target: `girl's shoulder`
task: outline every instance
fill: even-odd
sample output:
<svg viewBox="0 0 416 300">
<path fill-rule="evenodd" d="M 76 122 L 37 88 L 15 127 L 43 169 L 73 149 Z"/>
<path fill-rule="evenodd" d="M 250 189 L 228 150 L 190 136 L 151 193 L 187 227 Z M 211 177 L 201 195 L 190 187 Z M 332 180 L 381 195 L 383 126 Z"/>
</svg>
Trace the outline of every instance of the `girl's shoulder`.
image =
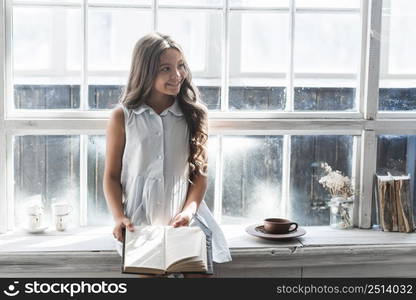
<svg viewBox="0 0 416 300">
<path fill-rule="evenodd" d="M 109 122 L 109 126 L 114 127 L 124 127 L 125 120 L 127 119 L 126 116 L 125 110 L 121 105 L 117 105 L 111 112 Z"/>
<path fill-rule="evenodd" d="M 115 108 L 113 110 L 111 114 L 118 118 L 123 120 L 124 123 L 127 119 L 128 120 L 130 113 L 131 115 L 131 110 L 126 107 L 123 104 L 119 103 L 121 104 L 117 104 Z"/>
</svg>

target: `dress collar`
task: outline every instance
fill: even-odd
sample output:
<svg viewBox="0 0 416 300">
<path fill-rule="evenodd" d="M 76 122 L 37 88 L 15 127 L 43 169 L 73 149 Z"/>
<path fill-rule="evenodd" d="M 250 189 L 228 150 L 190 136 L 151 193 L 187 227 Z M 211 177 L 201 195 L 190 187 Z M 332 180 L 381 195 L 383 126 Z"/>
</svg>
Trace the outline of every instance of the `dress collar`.
<svg viewBox="0 0 416 300">
<path fill-rule="evenodd" d="M 175 97 L 173 104 L 167 108 L 159 115 L 164 116 L 167 114 L 168 110 L 169 111 L 173 114 L 177 116 L 183 116 L 183 113 L 180 107 L 179 106 L 177 98 Z M 154 111 L 150 106 L 145 103 L 144 103 L 137 108 L 133 110 L 134 113 L 139 115 L 140 114 L 148 110 L 154 112 Z"/>
</svg>

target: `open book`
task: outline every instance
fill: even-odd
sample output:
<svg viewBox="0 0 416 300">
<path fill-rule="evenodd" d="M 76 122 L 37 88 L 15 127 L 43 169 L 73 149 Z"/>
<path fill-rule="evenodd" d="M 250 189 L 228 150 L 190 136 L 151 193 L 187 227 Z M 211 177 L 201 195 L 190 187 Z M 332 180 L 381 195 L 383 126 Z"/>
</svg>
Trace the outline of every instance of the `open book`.
<svg viewBox="0 0 416 300">
<path fill-rule="evenodd" d="M 207 264 L 207 256 L 206 237 L 203 231 L 199 227 L 189 226 L 177 227 L 157 225 L 159 226 L 135 226 L 133 233 L 126 229 L 123 246 L 123 256 L 122 273 L 162 274 L 174 272 L 206 272 L 208 267 Z"/>
</svg>

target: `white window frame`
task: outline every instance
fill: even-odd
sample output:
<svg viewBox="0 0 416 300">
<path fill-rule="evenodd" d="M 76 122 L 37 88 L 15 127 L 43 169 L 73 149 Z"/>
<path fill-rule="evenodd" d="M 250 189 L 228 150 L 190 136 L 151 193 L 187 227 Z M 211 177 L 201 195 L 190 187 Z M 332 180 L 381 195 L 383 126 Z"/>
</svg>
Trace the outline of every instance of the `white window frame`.
<svg viewBox="0 0 416 300">
<path fill-rule="evenodd" d="M 392 113 L 378 112 L 378 93 L 380 48 L 379 35 L 381 24 L 382 0 L 362 0 L 361 15 L 362 30 L 361 39 L 361 57 L 357 95 L 360 100 L 357 112 L 293 112 L 293 53 L 295 4 L 292 0 L 290 7 L 290 57 L 288 90 L 289 110 L 284 112 L 228 112 L 228 77 L 229 29 L 228 24 L 229 12 L 236 8 L 230 8 L 228 0 L 224 0 L 224 4 L 221 8 L 203 7 L 204 10 L 223 10 L 223 35 L 221 39 L 224 46 L 222 50 L 223 59 L 221 83 L 221 111 L 209 112 L 210 124 L 210 134 L 220 135 L 219 145 L 221 150 L 221 135 L 235 134 L 242 135 L 283 135 L 283 196 L 289 199 L 290 151 L 290 135 L 354 135 L 353 177 L 357 179 L 357 188 L 360 192 L 360 197 L 356 204 L 357 212 L 353 223 L 360 228 L 369 228 L 371 224 L 371 204 L 372 178 L 376 170 L 377 134 L 416 134 L 416 116 L 416 112 L 398 112 Z M 0 87 L 2 91 L 0 112 L 0 233 L 13 229 L 13 167 L 12 139 L 13 135 L 29 134 L 33 135 L 64 134 L 76 134 L 81 136 L 80 198 L 82 210 L 81 215 L 81 225 L 86 225 L 86 195 L 87 187 L 86 178 L 87 136 L 91 134 L 104 134 L 109 111 L 21 110 L 13 110 L 7 107 L 13 100 L 11 69 L 11 0 L 1 0 L 0 15 L 0 63 L 4 71 L 0 76 Z M 87 1 L 82 0 L 84 37 L 83 44 L 81 99 L 81 110 L 86 107 L 88 82 L 86 77 L 87 55 Z M 221 215 L 221 195 L 222 175 L 221 159 L 218 159 L 215 187 L 214 214 L 218 219 Z M 158 0 L 152 0 L 153 29 L 157 29 Z M 136 5 L 117 5 L 118 7 L 139 7 Z M 185 9 L 196 9 L 194 6 Z"/>
</svg>

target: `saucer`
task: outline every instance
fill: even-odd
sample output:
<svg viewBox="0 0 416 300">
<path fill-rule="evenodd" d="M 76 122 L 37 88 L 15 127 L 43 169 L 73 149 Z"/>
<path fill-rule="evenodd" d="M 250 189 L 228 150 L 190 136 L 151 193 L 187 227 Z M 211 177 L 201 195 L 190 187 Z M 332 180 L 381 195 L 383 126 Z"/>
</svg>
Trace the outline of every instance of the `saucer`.
<svg viewBox="0 0 416 300">
<path fill-rule="evenodd" d="M 306 230 L 300 227 L 299 227 L 294 231 L 289 233 L 281 234 L 274 234 L 266 233 L 262 224 L 254 224 L 247 227 L 246 228 L 246 232 L 251 235 L 267 239 L 276 240 L 293 238 L 301 236 L 305 234 Z"/>
<path fill-rule="evenodd" d="M 24 230 L 30 233 L 41 233 L 45 231 L 48 227 L 49 226 L 42 226 L 44 227 L 34 228 L 33 229 L 31 228 L 23 227 Z"/>
</svg>

